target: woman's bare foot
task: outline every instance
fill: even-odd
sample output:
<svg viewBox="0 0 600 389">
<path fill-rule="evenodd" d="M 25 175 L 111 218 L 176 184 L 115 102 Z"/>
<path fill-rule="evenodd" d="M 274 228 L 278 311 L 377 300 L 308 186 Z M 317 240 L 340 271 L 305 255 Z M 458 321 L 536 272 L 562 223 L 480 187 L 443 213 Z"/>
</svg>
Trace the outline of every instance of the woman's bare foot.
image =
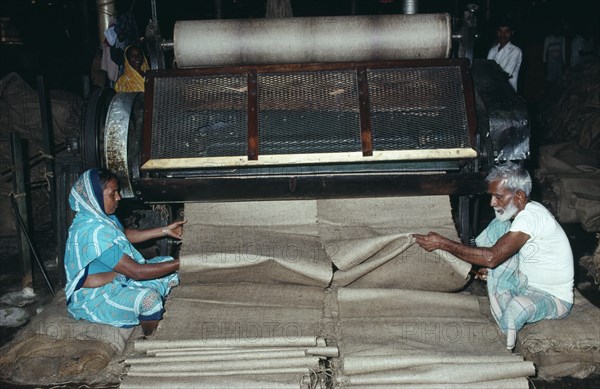
<svg viewBox="0 0 600 389">
<path fill-rule="evenodd" d="M 153 334 L 157 328 L 159 323 L 159 320 L 148 320 L 144 321 L 140 321 L 141 326 L 144 334 L 145 336 L 149 336 Z"/>
</svg>

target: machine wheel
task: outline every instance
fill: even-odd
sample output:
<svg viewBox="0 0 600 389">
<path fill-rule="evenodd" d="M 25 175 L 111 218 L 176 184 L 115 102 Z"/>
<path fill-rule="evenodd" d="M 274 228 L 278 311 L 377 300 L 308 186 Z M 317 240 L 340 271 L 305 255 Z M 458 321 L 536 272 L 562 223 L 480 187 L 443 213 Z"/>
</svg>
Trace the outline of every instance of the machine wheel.
<svg viewBox="0 0 600 389">
<path fill-rule="evenodd" d="M 85 108 L 81 142 L 83 161 L 85 169 L 104 167 L 102 161 L 104 138 L 104 131 L 108 109 L 112 99 L 115 95 L 115 91 L 111 88 L 101 88 L 93 91 L 89 96 L 85 105 Z"/>
<path fill-rule="evenodd" d="M 104 133 L 104 155 L 106 167 L 112 170 L 119 176 L 121 187 L 121 196 L 124 198 L 134 198 L 135 196 L 131 182 L 132 171 L 132 167 L 138 167 L 140 163 L 131 163 L 132 157 L 137 157 L 138 153 L 130 157 L 128 150 L 134 145 L 139 148 L 139 138 L 135 137 L 141 134 L 141 130 L 143 117 L 143 94 L 140 92 L 128 92 L 126 93 L 119 93 L 113 98 L 109 107 L 106 119 L 106 127 Z M 134 148 L 134 151 L 139 150 Z"/>
</svg>

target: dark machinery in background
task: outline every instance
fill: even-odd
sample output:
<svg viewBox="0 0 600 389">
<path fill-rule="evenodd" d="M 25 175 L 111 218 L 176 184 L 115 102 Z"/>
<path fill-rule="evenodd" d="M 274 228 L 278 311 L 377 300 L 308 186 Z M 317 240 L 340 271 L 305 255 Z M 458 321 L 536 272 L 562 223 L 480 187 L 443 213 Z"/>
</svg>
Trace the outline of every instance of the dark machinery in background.
<svg viewBox="0 0 600 389">
<path fill-rule="evenodd" d="M 175 204 L 198 201 L 224 201 L 434 195 L 449 195 L 456 201 L 456 221 L 463 241 L 467 243 L 474 233 L 473 199 L 485 191 L 483 177 L 491 164 L 505 160 L 523 160 L 529 157 L 529 122 L 524 102 L 516 95 L 499 66 L 489 60 L 472 60 L 476 6 L 467 10 L 457 33 L 452 33 L 452 21 L 448 14 L 395 15 L 249 20 L 214 20 L 176 23 L 173 43 L 161 39 L 157 24 L 151 22 L 145 35 L 152 71 L 147 72 L 145 93 L 116 93 L 107 89 L 93 91 L 88 101 L 81 143 L 85 167 L 105 166 L 116 171 L 121 178 L 122 196 L 140 204 Z M 164 69 L 164 50 L 173 49 L 177 69 Z M 453 44 L 460 57 L 450 58 Z M 164 207 L 159 212 L 174 212 Z"/>
</svg>

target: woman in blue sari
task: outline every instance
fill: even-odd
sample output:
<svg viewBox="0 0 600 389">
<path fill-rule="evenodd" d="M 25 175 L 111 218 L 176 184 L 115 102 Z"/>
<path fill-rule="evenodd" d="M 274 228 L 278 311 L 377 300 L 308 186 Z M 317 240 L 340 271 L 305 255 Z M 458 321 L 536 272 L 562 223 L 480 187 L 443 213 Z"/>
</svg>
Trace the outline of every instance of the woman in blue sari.
<svg viewBox="0 0 600 389">
<path fill-rule="evenodd" d="M 114 214 L 120 200 L 118 179 L 116 175 L 107 169 L 90 169 L 82 174 L 73 186 L 69 198 L 70 205 L 76 214 L 69 231 L 64 260 L 67 281 L 65 289 L 69 311 L 74 318 L 121 327 L 130 327 L 141 324 L 145 335 L 151 334 L 157 327 L 163 313 L 163 301 L 173 287 L 179 284 L 177 272 L 179 268 L 179 260 L 171 257 L 157 257 L 147 261 L 134 247 L 133 244 L 162 237 L 181 239 L 184 221 L 178 221 L 164 227 L 142 230 L 125 229 Z"/>
</svg>

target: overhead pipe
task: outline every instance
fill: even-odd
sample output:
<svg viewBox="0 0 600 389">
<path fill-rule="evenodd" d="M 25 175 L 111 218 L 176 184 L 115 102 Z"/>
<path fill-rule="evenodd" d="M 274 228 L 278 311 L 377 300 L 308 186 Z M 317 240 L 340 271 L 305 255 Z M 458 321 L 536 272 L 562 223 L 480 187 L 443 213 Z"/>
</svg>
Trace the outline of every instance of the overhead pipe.
<svg viewBox="0 0 600 389">
<path fill-rule="evenodd" d="M 403 14 L 417 14 L 418 12 L 418 0 L 403 0 L 403 3 L 402 8 Z"/>
<path fill-rule="evenodd" d="M 108 28 L 111 21 L 111 17 L 115 16 L 115 11 L 116 7 L 115 4 L 116 0 L 96 0 L 97 12 L 98 17 L 99 47 L 103 47 L 104 39 L 104 33 Z"/>
</svg>

